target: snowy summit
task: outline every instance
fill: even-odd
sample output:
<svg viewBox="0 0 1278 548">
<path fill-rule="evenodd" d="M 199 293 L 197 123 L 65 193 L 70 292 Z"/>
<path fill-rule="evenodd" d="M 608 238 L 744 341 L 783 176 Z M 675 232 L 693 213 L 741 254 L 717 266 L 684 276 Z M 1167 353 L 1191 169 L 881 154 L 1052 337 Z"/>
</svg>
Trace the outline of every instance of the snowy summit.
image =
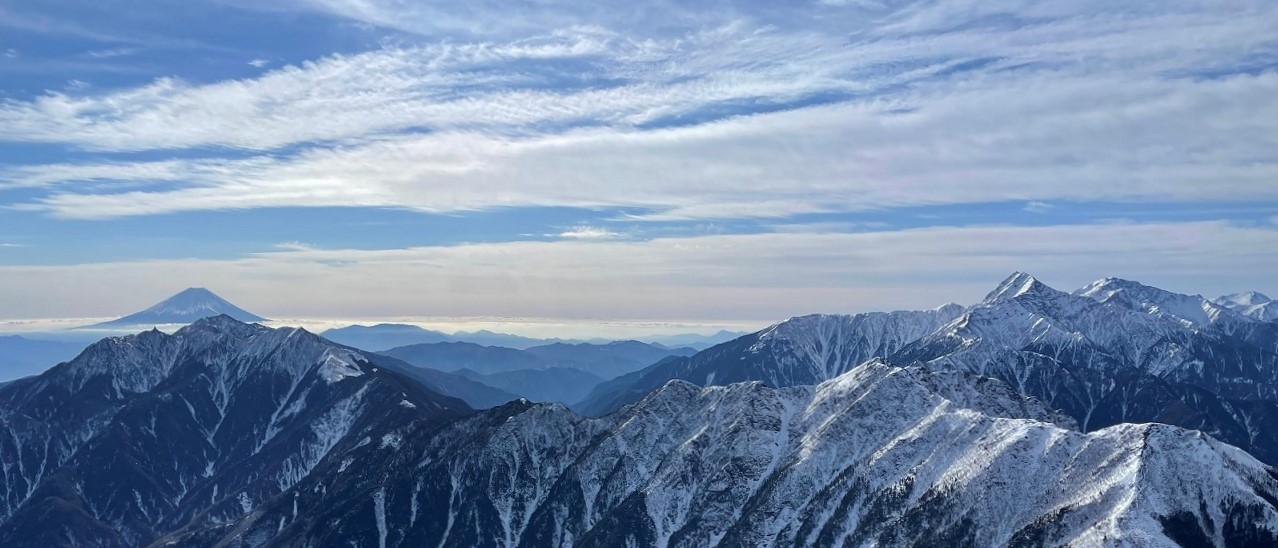
<svg viewBox="0 0 1278 548">
<path fill-rule="evenodd" d="M 188 288 L 145 310 L 110 321 L 89 326 L 93 328 L 136 326 L 148 326 L 170 324 L 188 324 L 207 317 L 225 315 L 243 322 L 261 322 L 267 320 L 240 308 L 205 288 Z"/>
</svg>

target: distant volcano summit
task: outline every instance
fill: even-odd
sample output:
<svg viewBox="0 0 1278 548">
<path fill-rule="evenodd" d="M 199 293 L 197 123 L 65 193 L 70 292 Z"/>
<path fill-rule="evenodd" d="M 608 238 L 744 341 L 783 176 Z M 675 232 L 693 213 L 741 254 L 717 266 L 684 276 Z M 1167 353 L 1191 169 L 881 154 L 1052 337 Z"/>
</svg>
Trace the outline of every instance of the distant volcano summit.
<svg viewBox="0 0 1278 548">
<path fill-rule="evenodd" d="M 259 322 L 267 320 L 242 309 L 204 288 L 189 288 L 145 310 L 110 321 L 93 325 L 87 327 L 98 328 L 171 324 L 189 324 L 206 317 L 222 315 L 226 315 L 243 322 Z"/>
</svg>

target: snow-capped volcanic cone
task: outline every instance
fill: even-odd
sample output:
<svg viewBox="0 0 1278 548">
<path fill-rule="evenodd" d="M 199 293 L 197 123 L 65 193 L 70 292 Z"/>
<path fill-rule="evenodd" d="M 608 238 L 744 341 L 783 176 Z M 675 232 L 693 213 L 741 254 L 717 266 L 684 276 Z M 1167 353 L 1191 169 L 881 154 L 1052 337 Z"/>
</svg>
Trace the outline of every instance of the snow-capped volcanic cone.
<svg viewBox="0 0 1278 548">
<path fill-rule="evenodd" d="M 89 326 L 89 328 L 108 328 L 173 324 L 189 324 L 203 318 L 224 315 L 243 322 L 261 322 L 267 320 L 242 309 L 204 288 L 188 288 L 165 300 L 145 310 L 110 321 Z"/>
</svg>

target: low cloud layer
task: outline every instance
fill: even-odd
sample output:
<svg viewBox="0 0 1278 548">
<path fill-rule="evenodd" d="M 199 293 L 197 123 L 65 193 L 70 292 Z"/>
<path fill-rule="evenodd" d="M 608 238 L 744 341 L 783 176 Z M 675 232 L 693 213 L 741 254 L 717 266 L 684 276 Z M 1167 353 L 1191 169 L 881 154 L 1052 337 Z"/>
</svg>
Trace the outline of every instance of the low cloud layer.
<svg viewBox="0 0 1278 548">
<path fill-rule="evenodd" d="M 1267 286 L 1278 258 L 1256 250 L 1278 249 L 1278 231 L 1207 223 L 1037 227 L 959 227 L 851 234 L 803 232 L 624 241 L 521 242 L 382 250 L 315 249 L 299 245 L 235 260 L 167 260 L 64 266 L 0 267 L 0 298 L 7 318 L 118 315 L 148 305 L 196 279 L 240 305 L 270 317 L 501 316 L 649 320 L 772 320 L 810 312 L 846 313 L 886 309 L 934 307 L 953 300 L 966 304 L 977 301 L 1013 270 L 1026 270 L 1065 290 L 1104 276 L 1126 277 L 1185 292 L 1213 295 Z"/>
</svg>

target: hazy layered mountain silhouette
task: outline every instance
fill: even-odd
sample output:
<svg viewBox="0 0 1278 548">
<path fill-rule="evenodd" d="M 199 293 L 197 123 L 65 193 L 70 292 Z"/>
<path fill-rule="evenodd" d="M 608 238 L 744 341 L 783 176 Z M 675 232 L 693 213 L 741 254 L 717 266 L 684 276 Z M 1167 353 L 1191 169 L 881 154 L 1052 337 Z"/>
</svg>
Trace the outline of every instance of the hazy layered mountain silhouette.
<svg viewBox="0 0 1278 548">
<path fill-rule="evenodd" d="M 456 341 L 453 337 L 443 332 L 428 330 L 415 325 L 383 323 L 370 326 L 356 325 L 325 330 L 320 335 L 335 342 L 370 351 L 382 351 L 402 346 Z"/>
<path fill-rule="evenodd" d="M 569 367 L 583 370 L 604 378 L 612 378 L 638 370 L 670 356 L 689 356 L 697 353 L 694 349 L 685 347 L 673 348 L 630 340 L 602 344 L 580 343 L 556 343 L 528 348 L 525 351 L 536 356 L 556 367 Z"/>
<path fill-rule="evenodd" d="M 416 380 L 435 392 L 460 399 L 475 409 L 486 409 L 498 406 L 521 397 L 520 394 L 503 390 L 495 383 L 491 385 L 472 379 L 462 371 L 454 371 L 446 372 L 431 368 L 414 366 L 387 356 L 381 356 L 385 363 L 394 363 L 399 365 L 398 371 Z"/>
<path fill-rule="evenodd" d="M 502 347 L 494 347 L 464 342 L 440 342 L 416 344 L 392 348 L 381 353 L 420 367 L 426 367 L 446 371 L 455 371 L 465 369 L 481 374 L 503 373 L 523 369 L 534 369 L 548 367 L 547 363 L 539 357 L 526 351 Z"/>
<path fill-rule="evenodd" d="M 424 343 L 395 348 L 381 353 L 420 367 L 457 373 L 477 382 L 536 401 L 576 402 L 604 380 L 635 371 L 671 355 L 686 356 L 696 352 L 689 348 L 668 348 L 636 341 L 617 341 L 604 344 L 578 343 L 554 343 L 521 350 L 462 342 Z"/>
<path fill-rule="evenodd" d="M 0 383 L 18 378 L 41 373 L 57 364 L 71 359 L 84 348 L 84 344 L 56 341 L 38 340 L 16 335 L 0 336 Z"/>
<path fill-rule="evenodd" d="M 484 330 L 469 332 L 463 331 L 452 334 L 426 329 L 419 326 L 407 324 L 383 323 L 370 326 L 356 325 L 326 330 L 321 335 L 334 341 L 372 351 L 384 351 L 399 347 L 421 344 L 431 344 L 451 342 L 461 342 L 483 346 L 491 346 L 518 349 L 558 342 L 585 342 L 587 341 L 556 339 L 541 339 Z"/>
<path fill-rule="evenodd" d="M 466 369 L 459 370 L 454 373 L 488 386 L 537 402 L 555 402 L 568 404 L 579 401 L 605 379 L 584 370 L 566 367 L 551 367 L 543 369 L 523 369 L 487 374 L 482 374 Z"/>
<path fill-rule="evenodd" d="M 671 335 L 660 335 L 641 337 L 641 341 L 671 348 L 685 347 L 702 350 L 711 346 L 732 340 L 748 334 L 748 332 L 721 330 L 709 335 L 690 333 Z"/>
<path fill-rule="evenodd" d="M 696 353 L 692 348 L 668 348 L 636 341 L 616 341 L 603 344 L 581 343 L 576 344 L 558 343 L 533 347 L 524 350 L 459 342 L 426 343 L 394 348 L 381 353 L 418 366 L 448 371 L 466 369 L 485 375 L 511 372 L 526 369 L 569 368 L 578 369 L 603 378 L 610 378 L 641 369 L 669 356 L 687 356 Z"/>
<path fill-rule="evenodd" d="M 320 334 L 333 341 L 371 351 L 385 351 L 396 347 L 447 342 L 463 342 L 482 346 L 499 347 L 521 350 L 552 344 L 605 344 L 616 341 L 599 338 L 588 339 L 536 338 L 486 330 L 462 331 L 451 334 L 408 324 L 383 323 L 369 326 L 355 325 L 325 330 Z M 744 334 L 725 331 L 720 331 L 711 335 L 687 334 L 667 336 L 662 335 L 641 337 L 645 341 L 657 347 L 703 349 L 713 344 L 732 339 Z"/>
</svg>

